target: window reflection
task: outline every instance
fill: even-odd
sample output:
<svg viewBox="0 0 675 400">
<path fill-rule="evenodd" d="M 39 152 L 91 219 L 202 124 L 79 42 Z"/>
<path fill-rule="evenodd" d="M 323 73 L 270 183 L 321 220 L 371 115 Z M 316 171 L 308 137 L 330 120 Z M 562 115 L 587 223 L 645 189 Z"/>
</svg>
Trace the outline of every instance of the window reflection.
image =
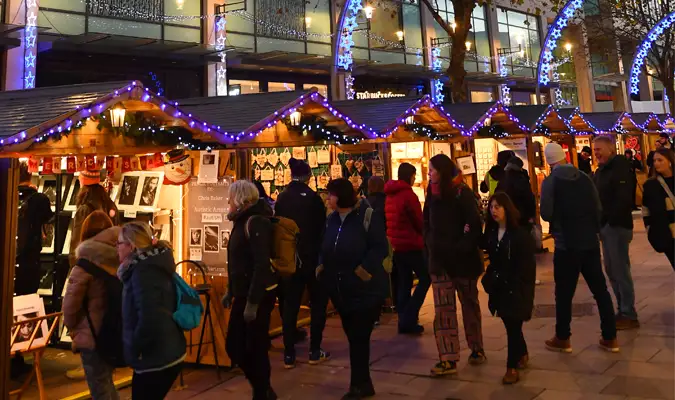
<svg viewBox="0 0 675 400">
<path fill-rule="evenodd" d="M 499 46 L 501 49 L 515 51 L 516 53 L 511 56 L 507 56 L 506 65 L 509 75 L 514 75 L 530 77 L 535 77 L 537 68 L 532 65 L 539 59 L 541 48 L 541 42 L 539 34 L 539 23 L 536 16 L 511 10 L 507 10 L 502 8 L 498 8 L 498 33 Z M 522 53 L 517 52 L 518 48 L 522 49 Z"/>
</svg>

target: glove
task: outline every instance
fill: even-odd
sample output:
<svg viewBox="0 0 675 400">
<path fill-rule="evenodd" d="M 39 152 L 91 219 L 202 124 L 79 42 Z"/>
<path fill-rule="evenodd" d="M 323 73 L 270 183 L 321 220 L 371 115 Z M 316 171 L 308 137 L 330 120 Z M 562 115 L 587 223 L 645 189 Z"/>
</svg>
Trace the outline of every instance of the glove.
<svg viewBox="0 0 675 400">
<path fill-rule="evenodd" d="M 323 265 L 319 265 L 315 270 L 315 275 L 317 279 L 319 278 L 324 269 L 324 267 Z"/>
<path fill-rule="evenodd" d="M 372 275 L 365 270 L 360 264 L 354 271 L 355 273 L 362 281 L 367 282 L 371 280 L 372 276 Z"/>
<path fill-rule="evenodd" d="M 255 320 L 256 318 L 257 313 L 258 305 L 247 302 L 244 311 L 243 315 L 245 322 L 251 322 Z"/>
<path fill-rule="evenodd" d="M 227 309 L 231 308 L 233 300 L 231 293 L 229 291 L 222 297 L 221 302 L 224 308 Z"/>
</svg>

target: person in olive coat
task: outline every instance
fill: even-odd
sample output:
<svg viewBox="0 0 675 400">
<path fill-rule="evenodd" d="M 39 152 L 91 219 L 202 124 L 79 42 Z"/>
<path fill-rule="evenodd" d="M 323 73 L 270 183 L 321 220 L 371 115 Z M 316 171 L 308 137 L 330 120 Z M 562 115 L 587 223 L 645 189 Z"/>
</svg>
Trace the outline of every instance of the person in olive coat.
<svg viewBox="0 0 675 400">
<path fill-rule="evenodd" d="M 485 232 L 486 247 L 489 255 L 490 264 L 483 279 L 483 285 L 489 296 L 488 306 L 492 314 L 501 318 L 507 331 L 508 353 L 507 370 L 503 380 L 503 384 L 514 384 L 520 379 L 517 369 L 525 368 L 528 361 L 528 350 L 522 330 L 523 322 L 530 320 L 534 304 L 534 294 L 536 274 L 535 246 L 534 241 L 528 230 L 519 225 L 519 214 L 509 196 L 503 192 L 497 192 L 490 200 Z"/>
</svg>

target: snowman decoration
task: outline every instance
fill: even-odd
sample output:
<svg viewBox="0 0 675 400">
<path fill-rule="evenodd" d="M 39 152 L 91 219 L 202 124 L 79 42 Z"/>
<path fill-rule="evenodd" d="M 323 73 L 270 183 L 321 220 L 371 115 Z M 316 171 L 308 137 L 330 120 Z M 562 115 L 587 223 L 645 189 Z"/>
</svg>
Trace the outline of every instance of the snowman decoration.
<svg viewBox="0 0 675 400">
<path fill-rule="evenodd" d="M 164 166 L 165 175 L 164 180 L 164 185 L 175 185 L 179 186 L 188 183 L 192 175 L 192 160 L 189 155 L 186 154 L 184 149 L 175 149 L 168 152 L 169 160 Z"/>
</svg>

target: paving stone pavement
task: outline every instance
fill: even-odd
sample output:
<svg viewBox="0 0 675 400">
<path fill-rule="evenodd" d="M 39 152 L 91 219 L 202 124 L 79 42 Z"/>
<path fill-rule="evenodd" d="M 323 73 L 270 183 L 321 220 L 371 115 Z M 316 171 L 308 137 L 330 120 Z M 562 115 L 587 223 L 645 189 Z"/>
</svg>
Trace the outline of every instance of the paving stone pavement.
<svg viewBox="0 0 675 400">
<path fill-rule="evenodd" d="M 377 392 L 375 399 L 520 400 L 572 400 L 675 399 L 675 274 L 664 256 L 654 252 L 647 241 L 644 226 L 636 220 L 635 236 L 630 248 L 641 329 L 619 332 L 620 353 L 610 354 L 598 349 L 597 342 L 600 335 L 599 320 L 591 293 L 582 281 L 578 287 L 574 303 L 593 303 L 593 316 L 574 317 L 572 325 L 574 353 L 568 355 L 548 352 L 544 347 L 544 341 L 553 335 L 555 318 L 535 318 L 523 326 L 531 357 L 531 364 L 517 385 L 505 387 L 500 384 L 505 369 L 506 349 L 506 335 L 501 321 L 489 315 L 487 308 L 487 296 L 481 292 L 480 299 L 483 306 L 483 330 L 488 363 L 477 367 L 466 365 L 468 351 L 463 351 L 458 374 L 448 378 L 431 378 L 428 371 L 438 359 L 432 332 L 433 299 L 430 293 L 419 318 L 427 331 L 421 337 L 407 337 L 396 334 L 396 316 L 385 315 L 373 335 L 371 357 L 372 378 Z M 282 366 L 283 346 L 280 339 L 275 339 L 271 357 L 273 366 L 272 383 L 280 399 L 339 399 L 345 391 L 349 382 L 347 342 L 340 325 L 339 317 L 328 318 L 323 347 L 333 353 L 333 360 L 318 366 L 309 366 L 301 355 L 297 369 L 286 371 Z M 238 374 L 229 374 L 223 382 L 217 382 L 213 370 L 202 369 L 186 375 L 187 390 L 170 393 L 168 399 L 251 399 L 251 390 L 244 377 Z M 536 305 L 554 305 L 554 288 L 552 266 L 552 253 L 538 255 L 538 277 L 543 283 L 536 288 Z M 297 349 L 299 355 L 307 354 L 307 343 L 301 343 Z M 466 349 L 466 343 L 463 337 L 461 344 Z"/>
</svg>

